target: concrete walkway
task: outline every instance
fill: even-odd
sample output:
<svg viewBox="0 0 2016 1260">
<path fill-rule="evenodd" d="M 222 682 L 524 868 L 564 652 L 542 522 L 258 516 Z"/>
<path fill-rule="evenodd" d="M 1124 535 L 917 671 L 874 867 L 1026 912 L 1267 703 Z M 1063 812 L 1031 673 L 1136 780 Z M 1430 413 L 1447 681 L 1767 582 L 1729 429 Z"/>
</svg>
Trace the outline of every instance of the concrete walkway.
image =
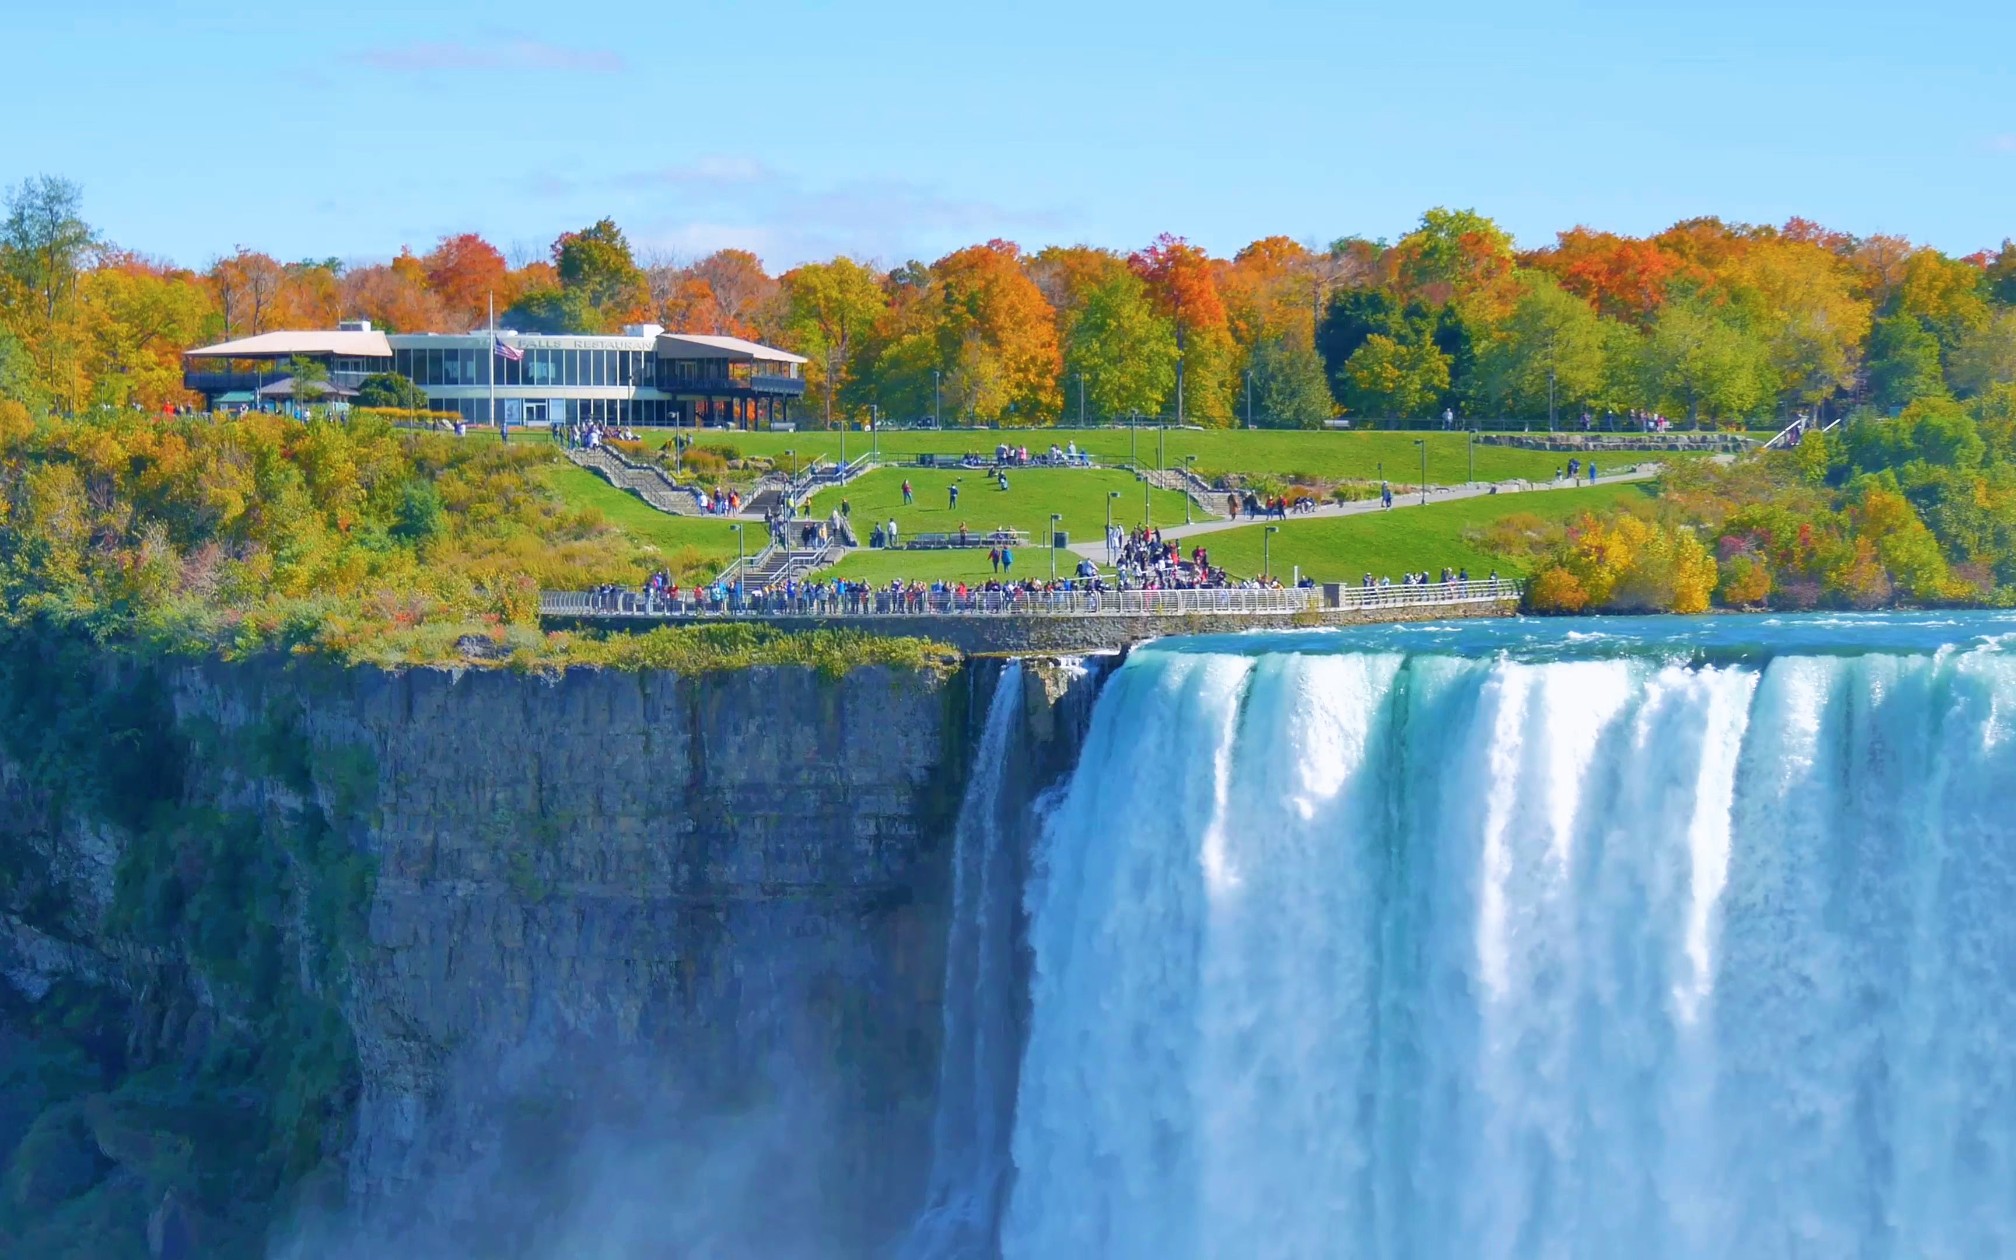
<svg viewBox="0 0 2016 1260">
<path fill-rule="evenodd" d="M 1477 483 L 1446 487 L 1431 487 L 1427 497 L 1427 506 L 1493 494 L 1494 488 L 1499 495 L 1529 494 L 1651 480 L 1659 474 L 1660 467 L 1649 463 L 1618 474 L 1600 475 L 1594 484 L 1587 480 L 1534 483 L 1507 482 Z M 1174 541 L 1250 526 L 1345 517 L 1386 511 L 1378 498 L 1318 506 L 1313 512 L 1295 513 L 1284 519 L 1246 516 L 1161 527 L 1164 541 Z M 1104 563 L 1106 556 L 1105 540 L 1072 544 L 1072 553 Z M 1419 492 L 1395 496 L 1393 510 L 1423 507 Z"/>
</svg>

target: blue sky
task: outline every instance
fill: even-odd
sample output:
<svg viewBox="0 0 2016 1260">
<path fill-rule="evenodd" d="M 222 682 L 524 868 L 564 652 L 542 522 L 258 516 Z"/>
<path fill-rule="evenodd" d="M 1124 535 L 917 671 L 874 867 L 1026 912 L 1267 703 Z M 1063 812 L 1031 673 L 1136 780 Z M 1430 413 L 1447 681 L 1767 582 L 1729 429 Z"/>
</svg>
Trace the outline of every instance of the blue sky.
<svg viewBox="0 0 2016 1260">
<path fill-rule="evenodd" d="M 1167 229 L 1225 253 L 1260 235 L 1396 237 L 1432 204 L 1477 207 L 1533 246 L 1577 222 L 1639 234 L 1697 214 L 1775 223 L 1797 213 L 1854 233 L 1896 232 L 1960 253 L 2016 236 L 2016 4 L 1942 2 L 1527 4 L 1066 3 L 970 4 L 466 3 L 195 3 L 188 0 L 0 0 L 9 72 L 0 79 L 0 183 L 51 171 L 84 185 L 88 216 L 111 240 L 193 266 L 242 244 L 280 255 L 375 259 L 467 229 L 529 257 L 560 232 L 611 214 L 643 252 L 689 257 L 726 244 L 753 248 L 774 267 L 841 251 L 892 263 L 991 237 L 1135 247 Z"/>
</svg>

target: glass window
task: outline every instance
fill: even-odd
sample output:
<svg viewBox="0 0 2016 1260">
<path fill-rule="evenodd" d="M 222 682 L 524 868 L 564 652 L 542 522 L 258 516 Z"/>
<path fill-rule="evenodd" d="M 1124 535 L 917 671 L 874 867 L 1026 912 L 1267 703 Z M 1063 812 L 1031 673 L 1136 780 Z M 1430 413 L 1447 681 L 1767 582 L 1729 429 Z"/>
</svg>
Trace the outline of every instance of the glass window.
<svg viewBox="0 0 2016 1260">
<path fill-rule="evenodd" d="M 562 351 L 563 383 L 569 386 L 577 386 L 581 384 L 581 375 L 580 352 L 575 350 Z"/>
</svg>

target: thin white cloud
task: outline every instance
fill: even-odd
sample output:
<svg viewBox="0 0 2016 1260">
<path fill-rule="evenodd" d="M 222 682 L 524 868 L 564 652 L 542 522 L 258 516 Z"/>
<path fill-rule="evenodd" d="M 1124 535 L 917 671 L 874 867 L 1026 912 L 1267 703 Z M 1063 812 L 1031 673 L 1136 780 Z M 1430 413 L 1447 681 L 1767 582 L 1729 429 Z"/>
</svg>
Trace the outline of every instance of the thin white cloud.
<svg viewBox="0 0 2016 1260">
<path fill-rule="evenodd" d="M 689 255 L 724 248 L 751 249 L 776 267 L 841 253 L 859 257 L 910 257 L 993 237 L 1054 229 L 1062 221 L 1057 213 L 950 195 L 926 185 L 895 178 L 863 178 L 823 186 L 742 155 L 713 155 L 678 164 L 591 178 L 539 173 L 518 182 L 527 193 L 547 199 L 602 203 L 609 193 L 619 193 L 634 206 L 618 215 L 635 244 Z"/>
<path fill-rule="evenodd" d="M 1991 137 L 1988 142 L 1988 147 L 1991 151 L 2004 154 L 2016 154 L 2016 133 L 2006 133 Z"/>
<path fill-rule="evenodd" d="M 609 50 L 572 48 L 543 41 L 522 38 L 478 43 L 458 41 L 422 41 L 367 49 L 355 55 L 357 61 L 383 71 L 410 74 L 503 70 L 572 73 L 619 73 L 628 66 L 623 56 Z"/>
</svg>

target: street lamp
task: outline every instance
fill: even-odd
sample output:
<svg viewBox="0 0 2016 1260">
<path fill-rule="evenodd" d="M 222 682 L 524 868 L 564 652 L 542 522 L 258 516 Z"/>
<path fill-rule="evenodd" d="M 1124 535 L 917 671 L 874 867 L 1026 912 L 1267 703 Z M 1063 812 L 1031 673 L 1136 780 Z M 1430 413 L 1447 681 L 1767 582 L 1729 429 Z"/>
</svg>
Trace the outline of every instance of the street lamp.
<svg viewBox="0 0 2016 1260">
<path fill-rule="evenodd" d="M 1184 501 L 1185 507 L 1185 525 L 1191 524 L 1191 508 L 1192 500 L 1190 478 L 1194 475 L 1191 470 L 1197 457 L 1194 453 L 1184 456 L 1185 468 Z"/>
<path fill-rule="evenodd" d="M 1051 536 L 1049 540 L 1050 566 L 1050 574 L 1052 583 L 1056 582 L 1056 555 L 1058 544 L 1058 536 L 1059 528 L 1062 518 L 1061 514 L 1050 513 Z"/>
<path fill-rule="evenodd" d="M 1476 481 L 1475 472 L 1475 432 L 1474 428 L 1466 431 L 1466 439 L 1469 462 L 1469 470 L 1468 483 L 1474 485 Z"/>
<path fill-rule="evenodd" d="M 1245 421 L 1245 427 L 1250 430 L 1252 426 L 1252 373 L 1249 368 L 1244 374 L 1245 378 Z"/>
<path fill-rule="evenodd" d="M 1270 525 L 1265 527 L 1263 534 L 1263 579 L 1271 579 L 1271 537 L 1280 531 L 1278 526 Z"/>
<path fill-rule="evenodd" d="M 1086 386 L 1084 373 L 1081 369 L 1076 376 L 1078 376 L 1080 411 L 1079 421 L 1081 430 L 1086 426 Z"/>
<path fill-rule="evenodd" d="M 871 403 L 871 456 L 879 461 L 879 407 Z"/>
<path fill-rule="evenodd" d="M 935 425 L 943 426 L 941 411 L 942 404 L 941 397 L 941 371 L 935 367 L 932 371 L 933 381 L 933 394 L 934 400 L 932 420 Z"/>
<path fill-rule="evenodd" d="M 1426 467 L 1426 444 L 1425 439 L 1416 439 L 1414 443 L 1421 451 L 1420 497 L 1423 507 L 1427 504 Z"/>
<path fill-rule="evenodd" d="M 1120 491 L 1115 490 L 1109 491 L 1106 509 L 1106 540 L 1109 566 L 1116 560 L 1115 550 L 1111 541 L 1113 526 L 1113 514 L 1114 502 L 1122 496 Z"/>
</svg>

